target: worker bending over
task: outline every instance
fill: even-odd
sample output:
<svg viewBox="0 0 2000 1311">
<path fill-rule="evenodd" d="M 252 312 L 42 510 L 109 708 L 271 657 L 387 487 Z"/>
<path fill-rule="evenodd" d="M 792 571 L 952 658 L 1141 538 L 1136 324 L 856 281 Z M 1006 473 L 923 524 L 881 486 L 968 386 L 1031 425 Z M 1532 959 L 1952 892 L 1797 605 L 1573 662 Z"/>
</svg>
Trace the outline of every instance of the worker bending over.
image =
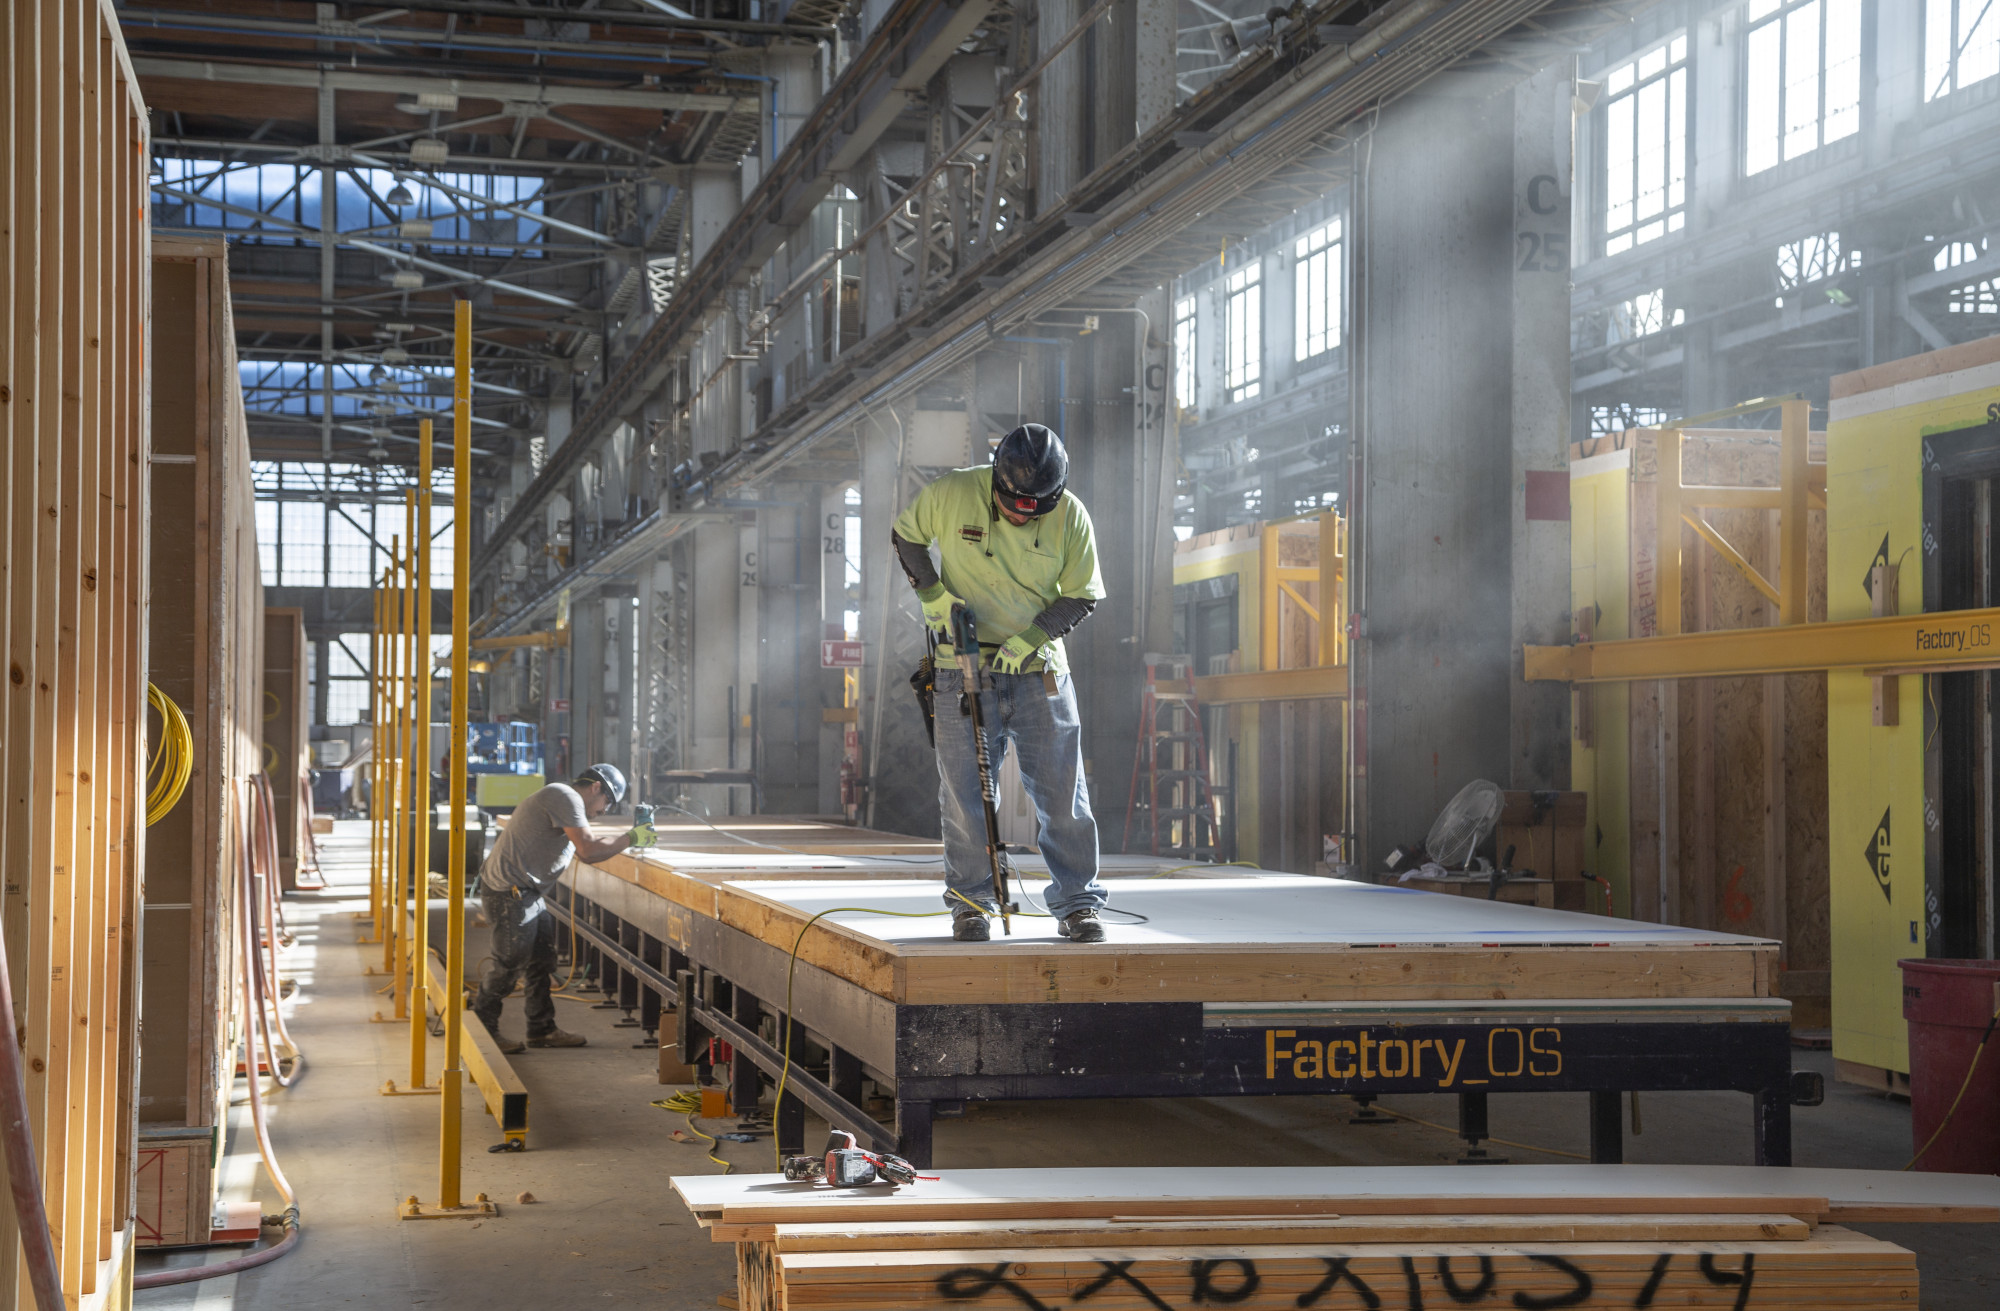
<svg viewBox="0 0 2000 1311">
<path fill-rule="evenodd" d="M 1104 597 L 1090 517 L 1077 497 L 1066 491 L 1068 462 L 1061 438 L 1043 425 L 1027 424 L 1005 435 L 988 466 L 954 470 L 926 486 L 893 525 L 893 548 L 921 603 L 925 624 L 943 640 L 934 680 L 940 706 L 962 692 L 963 674 L 948 661 L 952 606 L 969 606 L 980 634 L 1007 635 L 991 653 L 989 686 L 979 693 L 995 777 L 1010 742 L 1039 821 L 1039 845 L 1054 882 L 1047 901 L 1062 936 L 1077 942 L 1103 942 L 1098 836 L 1084 777 L 1080 722 L 1062 640 Z M 974 732 L 970 716 L 940 712 L 935 719 L 948 905 L 954 912 L 953 937 L 961 941 L 989 940 L 988 916 L 997 912 L 985 849 L 985 823 Z M 928 552 L 932 542 L 940 549 L 936 567 Z"/>
<path fill-rule="evenodd" d="M 576 857 L 593 865 L 631 846 L 650 846 L 657 840 L 650 822 L 604 841 L 593 838 L 588 822 L 622 800 L 627 786 L 622 772 L 611 764 L 595 764 L 584 770 L 572 784 L 553 783 L 533 793 L 517 807 L 481 871 L 481 902 L 492 932 L 491 963 L 472 1008 L 505 1054 L 521 1053 L 525 1044 L 503 1038 L 498 1030 L 504 1001 L 525 973 L 526 1048 L 584 1047 L 587 1038 L 558 1029 L 551 989 L 558 929 L 544 899 Z"/>
</svg>

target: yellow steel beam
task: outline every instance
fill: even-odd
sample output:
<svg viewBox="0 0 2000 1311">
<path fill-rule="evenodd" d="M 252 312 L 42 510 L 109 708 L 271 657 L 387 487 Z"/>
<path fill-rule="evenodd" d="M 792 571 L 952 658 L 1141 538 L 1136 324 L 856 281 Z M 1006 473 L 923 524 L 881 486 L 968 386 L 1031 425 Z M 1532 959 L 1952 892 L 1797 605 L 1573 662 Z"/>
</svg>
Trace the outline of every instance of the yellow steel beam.
<svg viewBox="0 0 2000 1311">
<path fill-rule="evenodd" d="M 1290 582 L 1281 576 L 1278 581 L 1278 588 L 1288 596 L 1316 623 L 1320 622 L 1321 617 L 1319 609 L 1305 598 Z M 1316 579 L 1316 570 L 1313 575 Z"/>
<path fill-rule="evenodd" d="M 1825 670 L 1920 674 L 2000 667 L 2000 607 L 1825 623 L 1786 625 L 1523 649 L 1526 680 L 1598 683 L 1675 678 L 1755 676 Z"/>
<path fill-rule="evenodd" d="M 534 648 L 551 650 L 569 645 L 569 629 L 565 627 L 552 630 L 502 637 L 474 638 L 469 641 L 469 648 L 473 650 L 500 650 L 524 648 Z"/>
<path fill-rule="evenodd" d="M 1709 523 L 1695 515 L 1684 511 L 1681 518 L 1728 563 L 1738 570 L 1752 586 L 1774 604 L 1780 601 L 1779 591 Z"/>
<path fill-rule="evenodd" d="M 1204 705 L 1316 699 L 1344 699 L 1348 692 L 1348 671 L 1345 664 L 1294 669 L 1260 671 L 1199 677 L 1194 678 L 1195 696 Z"/>
<path fill-rule="evenodd" d="M 482 1023 L 472 1014 L 461 1011 L 459 1016 L 461 1052 L 467 1074 L 481 1094 L 488 1111 L 508 1142 L 524 1141 L 528 1131 L 529 1093 Z M 445 965 L 434 949 L 427 952 L 424 986 L 431 1005 L 441 1016 L 448 1008 Z"/>
</svg>

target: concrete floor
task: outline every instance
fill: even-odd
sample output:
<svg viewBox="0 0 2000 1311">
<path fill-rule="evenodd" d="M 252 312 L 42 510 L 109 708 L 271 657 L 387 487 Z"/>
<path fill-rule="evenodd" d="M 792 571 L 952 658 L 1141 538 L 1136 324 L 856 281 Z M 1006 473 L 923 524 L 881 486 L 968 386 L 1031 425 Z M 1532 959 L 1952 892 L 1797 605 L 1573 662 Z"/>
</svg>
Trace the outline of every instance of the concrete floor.
<svg viewBox="0 0 2000 1311">
<path fill-rule="evenodd" d="M 638 1031 L 611 1027 L 618 1013 L 560 1001 L 563 1026 L 589 1036 L 588 1049 L 528 1052 L 514 1062 L 531 1095 L 530 1151 L 488 1155 L 499 1136 L 475 1094 L 466 1098 L 465 1194 L 483 1191 L 504 1205 L 502 1218 L 480 1221 L 398 1221 L 395 1206 L 407 1194 L 436 1200 L 439 1108 L 435 1098 L 379 1096 L 384 1079 L 408 1079 L 408 1026 L 371 1023 L 379 981 L 363 972 L 381 949 L 357 947 L 355 911 L 366 907 L 367 825 L 356 821 L 322 842 L 329 892 L 288 898 L 285 912 L 297 942 L 284 956 L 284 972 L 300 984 L 287 1012 L 290 1030 L 307 1054 L 307 1077 L 267 1098 L 277 1153 L 299 1197 L 306 1236 L 296 1252 L 244 1274 L 138 1295 L 139 1306 L 324 1308 L 387 1305 L 477 1309 L 639 1299 L 663 1311 L 705 1311 L 735 1285 L 732 1250 L 708 1242 L 667 1186 L 670 1175 L 714 1170 L 699 1148 L 671 1140 L 684 1119 L 648 1105 L 668 1091 L 654 1081 L 655 1052 L 632 1049 Z M 1425 1164 L 1456 1159 L 1461 1145 L 1448 1133 L 1411 1123 L 1352 1126 L 1353 1103 L 1341 1097 L 974 1105 L 965 1118 L 937 1123 L 937 1157 L 946 1166 Z M 1834 1083 L 1826 1053 L 1798 1052 L 1798 1064 L 1827 1074 L 1827 1104 L 1795 1113 L 1797 1164 L 1898 1169 L 1911 1152 L 1908 1104 Z M 1733 1093 L 1644 1094 L 1638 1135 L 1628 1135 L 1627 1160 L 1663 1163 L 1749 1163 L 1750 1099 Z M 2000 1303 L 2000 1234 L 1978 1227 L 1880 1225 L 1867 1230 L 1918 1253 L 1926 1311 L 1990 1311 Z M 1493 1147 L 1516 1162 L 1558 1162 L 1587 1148 L 1583 1095 L 1495 1095 L 1490 1112 L 1494 1134 L 1547 1151 Z M 258 1164 L 240 1087 L 223 1191 L 279 1209 Z M 1455 1112 L 1446 1098 L 1385 1097 L 1390 1110 L 1446 1124 Z M 722 1144 L 720 1154 L 748 1173 L 772 1169 L 769 1138 L 754 1144 Z M 142 1257 L 141 1268 L 228 1259 L 224 1252 Z M 502 1027 L 517 1036 L 522 1022 L 515 1002 Z M 443 1043 L 429 1041 L 433 1081 Z"/>
</svg>

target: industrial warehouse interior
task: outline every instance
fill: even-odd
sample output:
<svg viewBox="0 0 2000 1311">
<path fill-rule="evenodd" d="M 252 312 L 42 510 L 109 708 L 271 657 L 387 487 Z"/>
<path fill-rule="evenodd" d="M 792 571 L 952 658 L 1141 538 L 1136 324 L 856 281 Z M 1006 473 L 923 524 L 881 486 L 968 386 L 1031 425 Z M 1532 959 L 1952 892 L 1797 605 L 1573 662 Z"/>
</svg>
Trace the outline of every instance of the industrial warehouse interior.
<svg viewBox="0 0 2000 1311">
<path fill-rule="evenodd" d="M 0 717 L 0 1309 L 648 1306 L 677 1311 L 1679 1308 L 1994 1311 L 2000 1285 L 2000 0 L 13 0 L 0 8 L 0 557 L 7 678 Z"/>
</svg>

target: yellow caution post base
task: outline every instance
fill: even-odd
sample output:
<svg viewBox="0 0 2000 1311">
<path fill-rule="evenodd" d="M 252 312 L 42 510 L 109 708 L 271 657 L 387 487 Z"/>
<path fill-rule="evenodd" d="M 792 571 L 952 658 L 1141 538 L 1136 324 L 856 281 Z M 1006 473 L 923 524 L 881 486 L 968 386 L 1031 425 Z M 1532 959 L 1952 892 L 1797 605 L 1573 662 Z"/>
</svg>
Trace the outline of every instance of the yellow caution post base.
<svg viewBox="0 0 2000 1311">
<path fill-rule="evenodd" d="M 439 1086 L 424 1085 L 401 1087 L 393 1080 L 387 1080 L 379 1090 L 380 1094 L 387 1096 L 436 1095 L 440 1092 Z"/>
<path fill-rule="evenodd" d="M 472 1203 L 454 1207 L 447 1207 L 423 1204 L 415 1195 L 408 1196 L 398 1210 L 398 1218 L 405 1220 L 468 1219 L 499 1218 L 501 1214 L 500 1207 L 481 1192 Z"/>
</svg>

